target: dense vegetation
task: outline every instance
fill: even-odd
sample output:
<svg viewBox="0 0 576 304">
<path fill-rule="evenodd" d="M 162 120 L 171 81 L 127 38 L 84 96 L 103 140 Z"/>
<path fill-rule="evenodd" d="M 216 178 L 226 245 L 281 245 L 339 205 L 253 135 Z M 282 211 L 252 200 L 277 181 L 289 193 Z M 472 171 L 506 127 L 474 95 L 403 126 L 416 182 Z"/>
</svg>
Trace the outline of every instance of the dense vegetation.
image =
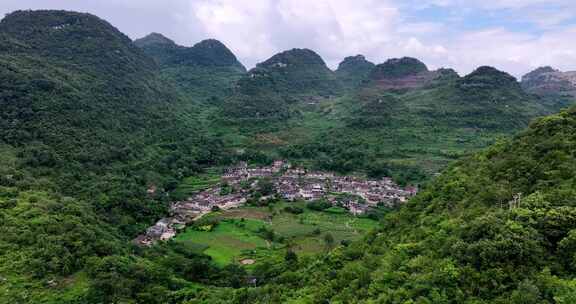
<svg viewBox="0 0 576 304">
<path fill-rule="evenodd" d="M 314 168 L 345 173 L 361 171 L 375 177 L 392 174 L 400 183 L 420 181 L 437 172 L 452 160 L 486 146 L 499 137 L 506 136 L 525 127 L 532 118 L 552 111 L 535 98 L 523 92 L 517 81 L 510 75 L 489 67 L 481 67 L 469 75 L 460 78 L 452 69 L 426 72 L 426 68 L 418 68 L 432 77 L 413 80 L 417 85 L 412 88 L 392 88 L 387 84 L 383 87 L 380 82 L 365 81 L 360 88 L 338 98 L 321 100 L 313 105 L 302 105 L 295 102 L 283 104 L 281 99 L 269 99 L 268 108 L 254 103 L 253 95 L 247 92 L 245 107 L 229 107 L 235 111 L 240 111 L 250 105 L 254 112 L 277 110 L 276 103 L 283 108 L 289 119 L 281 124 L 277 121 L 263 123 L 251 128 L 247 127 L 256 115 L 248 115 L 242 122 L 242 132 L 253 138 L 252 142 L 242 143 L 268 153 L 300 161 Z M 255 89 L 266 91 L 265 86 L 255 85 Z M 395 67 L 403 60 L 393 61 Z M 401 81 L 405 78 L 394 76 Z M 407 77 L 413 76 L 410 72 Z"/>
<path fill-rule="evenodd" d="M 260 71 L 269 75 L 275 80 L 276 90 L 284 94 L 290 94 L 294 95 L 305 94 L 332 95 L 338 92 L 339 85 L 335 78 L 334 74 L 326 65 L 322 58 L 312 50 L 306 49 L 293 49 L 275 55 L 261 63 L 257 64 L 255 71 Z"/>
<path fill-rule="evenodd" d="M 572 204 L 575 186 L 576 111 L 572 110 L 534 122 L 525 133 L 472 156 L 468 153 L 526 126 L 531 118 L 553 111 L 550 105 L 524 92 L 513 76 L 485 66 L 462 78 L 450 70 L 429 71 L 423 63 L 409 57 L 374 66 L 360 57 L 348 58 L 334 74 L 314 51 L 295 49 L 278 54 L 248 72 L 222 43 L 209 39 L 187 49 L 156 33 L 134 42 L 104 21 L 92 15 L 61 11 L 20 11 L 7 15 L 0 24 L 0 303 L 277 303 L 281 302 L 482 303 L 572 303 L 576 299 L 573 280 L 576 219 Z M 258 230 L 247 230 L 260 245 L 263 239 L 282 244 L 274 254 L 258 256 L 258 262 L 250 267 L 226 263 L 182 239 L 149 248 L 135 247 L 130 240 L 167 212 L 167 203 L 218 182 L 213 168 L 242 160 L 263 164 L 281 156 L 314 169 L 362 173 L 375 177 L 392 175 L 402 184 L 422 181 L 462 155 L 465 159 L 455 164 L 399 211 L 382 210 L 375 217 L 385 216 L 380 227 L 356 243 L 357 229 L 346 220 L 327 233 L 327 219 L 344 218 L 340 210 L 321 203 L 268 207 L 276 219 L 302 219 L 303 223 L 270 222 L 273 227 L 305 230 L 305 237 L 296 233 L 296 242 L 309 239 L 324 246 L 316 255 L 304 254 L 288 240 L 290 230 L 277 233 L 263 224 L 267 219 L 257 221 Z M 225 223 L 216 234 L 241 225 L 240 220 Z M 312 214 L 324 220 L 306 224 Z"/>
<path fill-rule="evenodd" d="M 574 204 L 576 176 L 576 109 L 538 120 L 514 139 L 502 142 L 452 165 L 424 191 L 397 212 L 389 213 L 383 220 L 380 228 L 367 235 L 363 241 L 340 247 L 324 257 L 300 263 L 299 267 L 270 279 L 262 287 L 236 292 L 249 302 L 269 303 L 270 299 L 286 303 L 551 303 L 573 303 L 576 299 L 574 248 L 576 221 L 576 208 Z"/>
<path fill-rule="evenodd" d="M 335 74 L 326 65 L 321 57 L 313 51 L 306 49 L 293 49 L 275 55 L 264 62 L 260 63 L 238 82 L 236 88 L 224 106 L 223 116 L 226 120 L 238 123 L 264 122 L 268 124 L 294 117 L 295 108 L 304 104 L 314 104 L 319 101 L 342 93 L 342 87 Z"/>
<path fill-rule="evenodd" d="M 424 181 L 454 159 L 485 146 L 501 136 L 507 136 L 525 127 L 532 118 L 556 111 L 558 107 L 553 107 L 534 96 L 524 93 L 518 82 L 510 75 L 490 67 L 482 67 L 462 78 L 450 68 L 430 72 L 425 64 L 414 58 L 393 59 L 376 66 L 359 56 L 345 58 L 335 73 L 331 72 L 320 57 L 312 51 L 304 49 L 293 49 L 273 56 L 260 64 L 238 80 L 230 96 L 212 98 L 204 110 L 210 129 L 223 138 L 226 144 L 244 152 L 240 157 L 253 160 L 282 157 L 297 160 L 310 167 L 343 173 L 360 172 L 375 176 L 392 175 L 401 183 Z M 181 70 L 178 77 L 190 77 Z"/>
<path fill-rule="evenodd" d="M 114 214 L 118 222 L 126 221 L 127 227 L 133 227 L 134 217 L 152 220 L 158 213 L 157 207 L 152 203 L 141 206 L 146 187 L 153 185 L 163 188 L 172 179 L 198 171 L 201 164 L 214 164 L 219 143 L 203 136 L 199 127 L 193 124 L 193 117 L 176 111 L 182 102 L 172 90 L 156 76 L 154 63 L 134 46 L 128 38 L 103 21 L 89 15 L 64 12 L 36 12 L 19 12 L 9 15 L 0 24 L 0 32 L 26 47 L 1 53 L 0 61 L 2 65 L 0 137 L 4 144 L 14 147 L 21 166 L 34 171 L 35 178 L 39 180 L 45 177 L 59 191 L 66 195 L 99 201 L 96 205 L 104 211 Z"/>
<path fill-rule="evenodd" d="M 347 57 L 340 63 L 337 70 L 335 71 L 336 75 L 341 83 L 343 85 L 349 89 L 353 89 L 359 86 L 363 81 L 367 80 L 370 73 L 371 73 L 375 66 L 372 62 L 368 61 L 363 55 L 356 55 Z"/>
<path fill-rule="evenodd" d="M 425 64 L 415 58 L 405 57 L 398 59 L 391 59 L 383 63 L 378 65 L 371 71 L 370 75 L 370 79 L 397 78 L 416 74 L 428 71 L 428 69 Z"/>
<path fill-rule="evenodd" d="M 191 47 L 186 47 L 178 45 L 171 40 L 157 33 L 153 33 L 145 37 L 134 41 L 134 44 L 140 48 L 157 62 L 160 67 L 160 75 L 165 79 L 177 85 L 186 96 L 202 101 L 208 98 L 223 97 L 230 93 L 234 83 L 246 73 L 245 67 L 239 62 L 234 54 L 222 43 L 213 39 L 208 39 L 200 42 Z"/>
<path fill-rule="evenodd" d="M 1 49 L 0 56 L 0 158 L 2 163 L 0 175 L 0 281 L 0 302 L 47 302 L 62 303 L 66 297 L 79 302 L 108 302 L 115 297 L 141 297 L 131 293 L 158 281 L 153 275 L 159 266 L 140 256 L 144 254 L 133 255 L 129 240 L 167 211 L 164 192 L 174 187 L 177 181 L 219 161 L 222 151 L 220 142 L 204 135 L 204 131 L 195 122 L 194 113 L 177 110 L 186 102 L 158 77 L 155 63 L 132 44 L 131 40 L 104 21 L 90 15 L 60 11 L 21 11 L 10 14 L 0 22 Z M 209 266 L 209 262 L 173 252 L 177 256 Z M 159 189 L 156 197 L 147 196 L 146 191 L 151 185 Z M 147 281 L 131 276 L 151 276 Z M 163 271 L 170 278 L 170 267 Z"/>
</svg>

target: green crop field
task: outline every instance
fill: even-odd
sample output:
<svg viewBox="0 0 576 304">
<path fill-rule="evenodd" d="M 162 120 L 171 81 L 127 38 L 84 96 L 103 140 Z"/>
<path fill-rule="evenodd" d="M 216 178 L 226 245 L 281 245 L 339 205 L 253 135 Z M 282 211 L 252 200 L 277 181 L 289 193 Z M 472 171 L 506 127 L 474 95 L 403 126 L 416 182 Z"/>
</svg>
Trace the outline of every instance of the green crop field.
<svg viewBox="0 0 576 304">
<path fill-rule="evenodd" d="M 242 222 L 238 220 L 222 220 L 217 227 L 212 231 L 208 232 L 204 231 L 199 231 L 192 229 L 188 229 L 177 237 L 176 240 L 182 242 L 189 243 L 197 248 L 201 248 L 204 253 L 212 257 L 218 265 L 223 266 L 232 262 L 243 253 L 260 247 L 265 249 L 267 246 L 266 241 L 256 234 L 257 229 L 263 225 L 263 222 L 256 220 L 246 220 Z"/>
<path fill-rule="evenodd" d="M 365 218 L 358 218 L 346 213 L 334 212 L 339 210 L 330 210 L 323 212 L 306 209 L 304 203 L 294 203 L 280 202 L 270 207 L 246 207 L 209 214 L 207 218 L 219 219 L 219 224 L 211 231 L 198 231 L 191 227 L 176 237 L 175 241 L 184 243 L 195 250 L 211 256 L 218 265 L 222 266 L 248 258 L 258 261 L 259 256 L 283 253 L 288 243 L 299 254 L 315 254 L 323 252 L 327 248 L 324 239 L 327 233 L 332 235 L 335 245 L 344 240 L 357 240 L 367 231 L 377 226 L 378 222 Z M 273 242 L 265 240 L 261 232 L 262 227 L 274 231 L 276 238 Z M 290 205 L 296 205 L 304 209 L 303 214 L 294 214 L 284 211 L 284 207 Z"/>
</svg>

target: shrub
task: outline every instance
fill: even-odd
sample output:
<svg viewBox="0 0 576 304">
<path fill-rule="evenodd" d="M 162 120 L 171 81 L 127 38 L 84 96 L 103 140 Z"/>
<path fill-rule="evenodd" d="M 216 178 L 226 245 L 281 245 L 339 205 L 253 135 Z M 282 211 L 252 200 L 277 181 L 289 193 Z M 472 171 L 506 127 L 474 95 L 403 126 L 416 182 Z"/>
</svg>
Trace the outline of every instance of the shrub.
<svg viewBox="0 0 576 304">
<path fill-rule="evenodd" d="M 317 211 L 322 211 L 331 207 L 332 206 L 329 202 L 322 200 L 318 200 L 320 201 L 316 201 L 310 202 L 305 206 L 309 209 Z"/>
<path fill-rule="evenodd" d="M 289 213 L 296 214 L 301 214 L 305 211 L 303 209 L 297 206 L 288 206 L 284 208 L 284 212 L 285 211 Z"/>
</svg>

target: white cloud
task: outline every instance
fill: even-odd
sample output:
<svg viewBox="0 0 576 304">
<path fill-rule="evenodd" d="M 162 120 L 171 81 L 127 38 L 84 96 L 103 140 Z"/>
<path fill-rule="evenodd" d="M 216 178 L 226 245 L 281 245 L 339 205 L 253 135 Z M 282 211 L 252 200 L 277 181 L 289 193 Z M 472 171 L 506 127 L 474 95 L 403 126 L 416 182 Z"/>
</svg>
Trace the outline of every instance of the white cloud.
<svg viewBox="0 0 576 304">
<path fill-rule="evenodd" d="M 184 45 L 191 45 L 205 38 L 219 39 L 231 48 L 248 67 L 266 59 L 277 52 L 296 47 L 314 49 L 334 68 L 344 56 L 363 54 L 376 63 L 382 62 L 391 57 L 410 56 L 419 58 L 432 67 L 452 67 L 464 74 L 481 65 L 493 65 L 518 76 L 539 65 L 552 65 L 563 70 L 576 69 L 575 28 L 564 25 L 567 21 L 576 18 L 576 1 L 572 0 L 316 0 L 175 0 L 168 1 L 142 0 L 1 0 L 0 13 L 19 9 L 57 8 L 90 12 L 106 19 L 133 38 L 138 38 L 152 31 L 160 32 Z M 465 30 L 463 25 L 475 24 L 474 15 L 497 16 L 499 12 L 506 12 L 511 18 L 531 22 L 538 30 L 515 28 L 506 24 L 478 26 Z M 411 13 L 433 5 L 447 12 L 446 18 L 422 20 Z"/>
<path fill-rule="evenodd" d="M 404 23 L 398 26 L 397 31 L 400 33 L 416 34 L 420 35 L 425 34 L 436 34 L 446 30 L 446 26 L 444 24 L 436 22 L 419 22 L 417 23 Z"/>
<path fill-rule="evenodd" d="M 268 1 L 264 0 L 246 1 L 205 0 L 192 2 L 191 13 L 200 20 L 206 35 L 218 38 L 229 44 L 242 60 L 250 66 L 280 51 L 295 47 L 306 47 L 315 50 L 333 67 L 345 56 L 361 53 L 378 63 L 392 57 L 409 56 L 418 57 L 432 67 L 452 67 L 462 73 L 467 73 L 481 65 L 493 65 L 518 76 L 539 65 L 550 64 L 560 68 L 573 68 L 576 64 L 571 52 L 576 49 L 570 38 L 571 33 L 566 30 L 536 34 L 519 33 L 505 28 L 491 28 L 473 31 L 462 31 L 453 27 L 450 20 L 434 22 L 413 22 L 403 16 L 398 0 L 377 1 L 373 0 L 338 1 L 330 0 L 284 0 Z M 480 9 L 523 9 L 550 1 L 541 0 L 507 0 L 491 1 L 431 0 L 426 3 L 467 10 Z M 549 19 L 539 18 L 542 24 L 555 24 L 570 17 L 570 12 L 553 18 L 550 12 Z M 571 5 L 571 1 L 558 0 L 555 5 Z"/>
<path fill-rule="evenodd" d="M 206 38 L 215 38 L 221 40 L 231 48 L 234 52 L 251 65 L 255 63 L 255 58 L 264 58 L 274 52 L 275 48 L 271 42 L 269 28 L 274 17 L 270 14 L 271 8 L 271 2 L 266 0 L 234 1 L 219 1 L 203 0 L 201 1 L 190 1 L 188 14 L 190 19 L 197 19 L 205 34 Z"/>
<path fill-rule="evenodd" d="M 546 5 L 564 6 L 567 5 L 569 6 L 574 4 L 572 0 L 493 0 L 489 1 L 481 0 L 416 0 L 423 6 L 428 6 L 432 5 L 448 7 L 458 7 L 456 6 L 489 9 L 516 9 L 545 4 Z"/>
<path fill-rule="evenodd" d="M 445 64 L 449 66 L 454 66 L 463 72 L 469 72 L 480 65 L 491 65 L 519 76 L 539 66 L 548 65 L 567 70 L 576 68 L 576 46 L 571 40 L 576 34 L 576 27 L 552 33 L 546 33 L 541 36 L 510 32 L 504 29 L 491 29 L 467 33 L 451 42 L 449 52 L 450 56 Z"/>
</svg>

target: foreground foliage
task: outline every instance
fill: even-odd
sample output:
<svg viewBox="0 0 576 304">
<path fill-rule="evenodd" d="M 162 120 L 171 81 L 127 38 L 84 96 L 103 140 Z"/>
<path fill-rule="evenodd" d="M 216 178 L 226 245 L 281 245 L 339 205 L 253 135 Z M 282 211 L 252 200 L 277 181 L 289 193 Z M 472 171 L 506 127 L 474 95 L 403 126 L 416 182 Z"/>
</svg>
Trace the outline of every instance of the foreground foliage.
<svg viewBox="0 0 576 304">
<path fill-rule="evenodd" d="M 363 241 L 334 251 L 326 257 L 304 265 L 295 277 L 287 281 L 278 277 L 265 287 L 247 291 L 250 301 L 266 303 L 270 297 L 286 302 L 297 301 L 316 303 L 442 303 L 572 303 L 576 298 L 576 291 L 574 246 L 576 223 L 576 208 L 574 204 L 576 176 L 576 110 L 572 110 L 538 120 L 526 131 L 509 141 L 499 143 L 484 151 L 451 166 L 424 191 L 399 211 L 391 213 L 383 220 L 381 228 L 367 235 Z"/>
<path fill-rule="evenodd" d="M 195 122 L 194 113 L 180 110 L 184 102 L 157 74 L 156 64 L 134 46 L 130 39 L 105 22 L 91 15 L 59 11 L 21 11 L 10 14 L 0 22 L 0 155 L 0 302 L 22 303 L 105 302 L 139 298 L 142 289 L 153 288 L 176 289 L 171 279 L 184 276 L 180 267 L 163 265 L 163 260 L 152 253 L 138 251 L 130 247 L 130 239 L 168 211 L 164 192 L 173 189 L 182 177 L 191 175 L 220 160 L 223 154 L 219 140 L 209 138 Z M 207 276 L 213 267 L 208 259 L 174 248 L 164 248 L 164 255 L 172 255 L 184 263 L 201 264 Z M 149 303 L 165 301 L 148 295 Z M 153 195 L 147 194 L 147 189 L 153 187 L 158 191 Z"/>
<path fill-rule="evenodd" d="M 357 58 L 364 67 L 347 69 L 345 74 L 334 75 L 317 55 L 308 50 L 294 50 L 275 56 L 248 75 L 225 47 L 215 41 L 206 41 L 193 48 L 171 47 L 175 49 L 154 59 L 147 57 L 159 49 L 143 50 L 103 20 L 90 15 L 60 11 L 21 11 L 8 15 L 0 24 L 0 302 L 5 303 L 315 303 L 571 303 L 575 301 L 574 262 L 576 215 L 574 208 L 576 128 L 575 110 L 541 119 L 519 136 L 456 163 L 399 212 L 386 212 L 380 228 L 354 244 L 331 232 L 314 236 L 328 248 L 319 255 L 304 255 L 288 246 L 279 254 L 264 256 L 252 268 L 221 264 L 184 243 L 170 242 L 151 248 L 134 247 L 129 240 L 167 212 L 167 202 L 215 182 L 200 183 L 196 176 L 213 174 L 205 169 L 242 160 L 265 163 L 277 157 L 289 158 L 313 168 L 340 172 L 361 171 L 373 176 L 393 175 L 402 182 L 421 181 L 451 160 L 525 126 L 531 118 L 549 111 L 534 98 L 523 94 L 514 78 L 486 66 L 461 79 L 448 70 L 436 81 L 413 90 L 383 88 L 350 74 L 359 72 L 366 76 L 371 65 Z M 376 77 L 383 73 L 396 77 L 425 72 L 425 67 L 411 59 L 410 66 L 391 69 L 380 65 Z M 273 230 L 263 228 L 258 235 L 272 242 L 279 237 Z M 296 217 L 307 212 L 302 205 L 282 210 Z M 230 100 L 225 92 L 240 78 Z M 215 47 L 220 50 L 215 56 L 206 50 Z M 331 207 L 322 212 L 342 212 Z M 307 209 L 324 207 L 310 204 Z"/>
</svg>

